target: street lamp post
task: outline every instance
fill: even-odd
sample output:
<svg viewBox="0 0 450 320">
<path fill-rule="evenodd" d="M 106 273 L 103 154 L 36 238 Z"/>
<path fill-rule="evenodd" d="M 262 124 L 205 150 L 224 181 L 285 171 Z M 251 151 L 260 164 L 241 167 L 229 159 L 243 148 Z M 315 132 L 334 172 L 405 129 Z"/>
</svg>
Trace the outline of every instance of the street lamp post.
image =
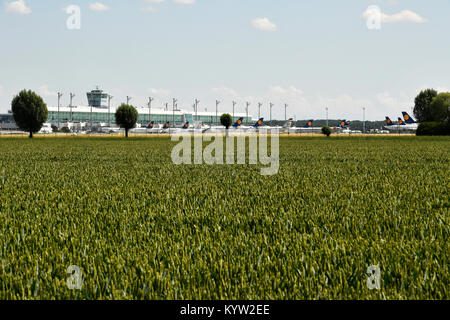
<svg viewBox="0 0 450 320">
<path fill-rule="evenodd" d="M 234 122 L 235 114 L 235 107 L 237 103 L 234 101 L 232 102 L 233 106 L 233 120 Z"/>
<path fill-rule="evenodd" d="M 327 128 L 329 125 L 329 121 L 328 118 L 329 120 L 328 115 L 328 107 L 326 107 L 326 124 Z"/>
<path fill-rule="evenodd" d="M 246 121 L 248 125 L 248 111 L 250 104 L 250 102 L 246 102 Z"/>
<path fill-rule="evenodd" d="M 284 105 L 285 109 L 285 120 L 287 123 L 287 110 L 288 104 L 286 104 Z"/>
<path fill-rule="evenodd" d="M 113 96 L 112 95 L 108 95 L 108 127 L 111 127 L 111 120 L 110 113 L 111 103 L 111 99 L 113 99 Z"/>
<path fill-rule="evenodd" d="M 57 93 L 58 97 L 58 131 L 60 127 L 60 99 L 63 95 L 63 94 L 59 92 Z"/>
<path fill-rule="evenodd" d="M 197 99 L 195 99 L 195 106 L 194 104 L 195 110 L 195 115 L 197 123 L 199 122 L 198 119 L 198 104 L 201 102 Z M 195 121 L 194 122 L 195 124 Z"/>
<path fill-rule="evenodd" d="M 71 93 L 70 94 L 70 106 L 69 104 L 70 110 L 70 122 L 73 122 L 72 109 L 72 105 L 73 99 L 75 96 L 75 94 Z"/>
<path fill-rule="evenodd" d="M 168 113 L 167 115 L 168 109 L 168 104 L 166 101 L 165 106 L 165 121 L 167 124 L 168 117 Z"/>
<path fill-rule="evenodd" d="M 220 103 L 220 101 L 218 100 L 216 100 L 216 125 L 219 125 L 218 112 L 218 107 Z"/>
<path fill-rule="evenodd" d="M 151 97 L 149 97 L 148 107 L 149 109 L 149 119 L 148 121 L 150 124 L 151 120 L 151 105 L 152 101 L 153 101 L 155 100 Z"/>
<path fill-rule="evenodd" d="M 261 107 L 263 104 L 262 103 L 258 103 L 258 119 L 262 118 L 261 117 Z"/>
<path fill-rule="evenodd" d="M 273 103 L 270 103 L 270 120 L 272 123 L 272 109 L 274 105 Z"/>
<path fill-rule="evenodd" d="M 366 130 L 365 127 L 365 113 L 366 109 L 367 108 L 363 107 L 363 133 L 364 135 Z"/>
<path fill-rule="evenodd" d="M 173 122 L 172 127 L 175 128 L 175 111 L 177 100 L 178 99 L 173 98 L 173 116 L 172 118 Z"/>
</svg>

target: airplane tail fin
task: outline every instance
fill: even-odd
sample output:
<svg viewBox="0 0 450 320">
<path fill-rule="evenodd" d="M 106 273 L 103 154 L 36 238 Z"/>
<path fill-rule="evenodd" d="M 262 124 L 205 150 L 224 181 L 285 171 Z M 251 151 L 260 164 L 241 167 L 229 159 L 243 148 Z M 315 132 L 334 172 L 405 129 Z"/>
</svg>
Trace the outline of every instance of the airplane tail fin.
<svg viewBox="0 0 450 320">
<path fill-rule="evenodd" d="M 391 119 L 387 116 L 386 117 L 386 122 L 387 126 L 393 126 L 393 123 Z"/>
<path fill-rule="evenodd" d="M 398 120 L 398 125 L 406 125 L 404 121 L 399 117 Z"/>
<path fill-rule="evenodd" d="M 163 129 L 168 129 L 170 124 L 170 122 L 166 122 L 163 127 Z"/>
<path fill-rule="evenodd" d="M 411 124 L 415 123 L 415 122 L 411 116 L 408 116 L 410 115 L 406 112 L 402 112 L 403 117 L 406 124 Z"/>
<path fill-rule="evenodd" d="M 149 123 L 147 127 L 147 129 L 153 129 L 154 127 L 154 121 L 153 121 Z"/>
<path fill-rule="evenodd" d="M 254 126 L 254 128 L 258 128 L 258 127 L 262 126 L 264 118 L 260 118 L 256 123 Z"/>
<path fill-rule="evenodd" d="M 313 120 L 309 120 L 305 125 L 304 128 L 311 128 L 313 124 Z"/>
<path fill-rule="evenodd" d="M 188 129 L 189 127 L 189 122 L 187 122 L 183 125 L 183 129 Z"/>
<path fill-rule="evenodd" d="M 244 118 L 242 117 L 238 119 L 234 125 L 233 123 L 233 127 L 236 128 L 240 127 L 242 125 Z"/>
<path fill-rule="evenodd" d="M 350 124 L 350 122 L 346 120 L 342 120 L 339 124 L 338 126 L 339 128 L 343 128 L 343 129 L 349 126 Z"/>
<path fill-rule="evenodd" d="M 292 125 L 292 121 L 294 120 L 293 118 L 289 118 L 285 124 L 284 123 L 283 128 L 290 128 Z"/>
</svg>

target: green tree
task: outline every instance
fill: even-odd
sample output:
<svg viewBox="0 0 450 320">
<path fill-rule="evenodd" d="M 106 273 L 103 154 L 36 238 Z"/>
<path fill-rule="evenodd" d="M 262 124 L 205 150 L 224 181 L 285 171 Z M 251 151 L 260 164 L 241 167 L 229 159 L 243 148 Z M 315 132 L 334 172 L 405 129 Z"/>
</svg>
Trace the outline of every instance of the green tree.
<svg viewBox="0 0 450 320">
<path fill-rule="evenodd" d="M 33 139 L 33 133 L 39 132 L 43 124 L 47 121 L 48 115 L 48 110 L 46 105 L 41 97 L 34 92 L 30 90 L 22 90 L 18 95 L 14 97 L 11 103 L 12 111 L 14 119 L 18 127 L 23 130 L 29 133 L 29 137 Z"/>
<path fill-rule="evenodd" d="M 229 128 L 232 124 L 232 116 L 230 114 L 226 113 L 221 115 L 220 120 L 221 124 L 226 127 L 226 136 L 228 136 L 228 130 Z"/>
<path fill-rule="evenodd" d="M 448 121 L 449 117 L 450 103 L 450 92 L 445 92 L 447 93 L 441 93 L 436 96 L 432 101 L 430 107 L 432 121 L 439 122 L 441 122 Z"/>
<path fill-rule="evenodd" d="M 127 139 L 129 130 L 135 127 L 138 117 L 138 112 L 133 106 L 125 104 L 123 104 L 117 109 L 115 114 L 116 124 L 125 129 L 125 135 Z"/>
<path fill-rule="evenodd" d="M 321 130 L 322 132 L 322 134 L 326 135 L 328 137 L 330 136 L 332 132 L 331 128 L 327 126 L 323 126 Z"/>
<path fill-rule="evenodd" d="M 415 104 L 413 112 L 418 122 L 425 122 L 432 121 L 432 116 L 430 107 L 433 100 L 438 94 L 436 90 L 432 89 L 427 89 L 420 92 L 415 99 Z"/>
</svg>

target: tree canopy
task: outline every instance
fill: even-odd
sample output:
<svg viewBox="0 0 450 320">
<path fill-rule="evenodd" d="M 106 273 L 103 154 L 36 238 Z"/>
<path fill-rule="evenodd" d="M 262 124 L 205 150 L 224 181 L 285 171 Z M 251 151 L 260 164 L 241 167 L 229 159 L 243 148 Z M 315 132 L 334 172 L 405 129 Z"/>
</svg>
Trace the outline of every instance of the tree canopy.
<svg viewBox="0 0 450 320">
<path fill-rule="evenodd" d="M 326 135 L 328 137 L 331 135 L 332 131 L 330 127 L 326 126 L 324 126 L 323 128 L 322 126 L 321 132 L 322 130 L 322 134 Z"/>
<path fill-rule="evenodd" d="M 230 114 L 226 113 L 221 115 L 220 120 L 221 124 L 227 128 L 225 129 L 229 129 L 229 128 L 232 124 L 232 116 Z"/>
<path fill-rule="evenodd" d="M 33 91 L 23 89 L 18 95 L 14 97 L 11 103 L 12 111 L 14 119 L 18 127 L 23 130 L 29 133 L 29 137 L 32 138 L 34 133 L 39 132 L 41 129 L 43 124 L 47 121 L 48 115 L 48 110 L 46 105 L 42 98 Z"/>
<path fill-rule="evenodd" d="M 436 96 L 432 101 L 430 107 L 432 121 L 441 122 L 447 121 L 449 119 L 450 98 L 450 93 L 448 92 L 444 92 L 446 93 L 441 93 Z"/>
<path fill-rule="evenodd" d="M 424 122 L 433 121 L 431 110 L 431 104 L 433 100 L 438 94 L 436 90 L 432 89 L 427 89 L 420 92 L 415 99 L 415 104 L 413 112 L 418 122 Z"/>
<path fill-rule="evenodd" d="M 118 108 L 117 109 L 115 114 L 116 124 L 118 125 L 122 128 L 125 129 L 125 135 L 128 139 L 128 133 L 130 129 L 134 128 L 138 119 L 138 114 L 137 110 L 133 106 L 125 104 L 123 104 Z"/>
</svg>

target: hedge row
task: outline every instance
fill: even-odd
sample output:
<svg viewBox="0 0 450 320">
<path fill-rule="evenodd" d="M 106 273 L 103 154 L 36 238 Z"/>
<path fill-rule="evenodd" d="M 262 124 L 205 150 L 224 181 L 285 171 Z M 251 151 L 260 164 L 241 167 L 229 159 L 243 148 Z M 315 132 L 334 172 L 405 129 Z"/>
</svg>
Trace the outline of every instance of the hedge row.
<svg viewBox="0 0 450 320">
<path fill-rule="evenodd" d="M 424 122 L 419 125 L 416 134 L 418 136 L 443 136 L 450 135 L 450 123 L 446 122 Z"/>
</svg>

